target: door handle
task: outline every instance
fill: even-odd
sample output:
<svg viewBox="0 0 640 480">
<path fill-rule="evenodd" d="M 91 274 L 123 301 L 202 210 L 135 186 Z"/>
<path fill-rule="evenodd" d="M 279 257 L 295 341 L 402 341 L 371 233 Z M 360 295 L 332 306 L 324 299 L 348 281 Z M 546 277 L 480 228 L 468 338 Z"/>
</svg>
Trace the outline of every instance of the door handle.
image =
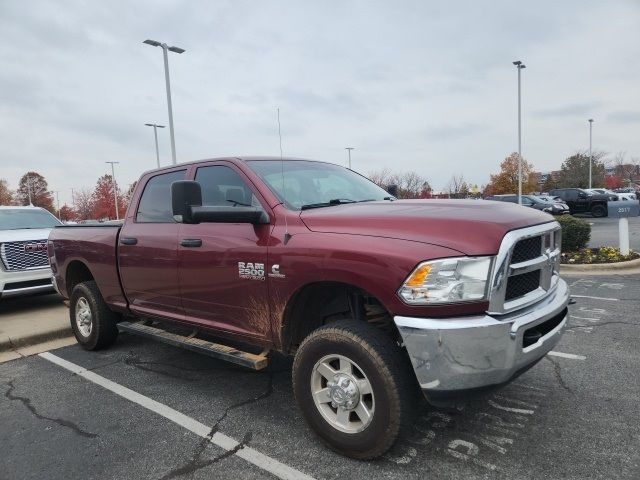
<svg viewBox="0 0 640 480">
<path fill-rule="evenodd" d="M 120 243 L 124 245 L 136 245 L 138 240 L 136 239 L 138 238 L 128 237 L 123 237 L 121 238 L 120 239 Z"/>
<path fill-rule="evenodd" d="M 202 245 L 202 240 L 200 239 L 185 239 L 181 240 L 180 245 L 184 247 L 190 247 L 192 248 L 197 247 L 201 247 Z"/>
</svg>

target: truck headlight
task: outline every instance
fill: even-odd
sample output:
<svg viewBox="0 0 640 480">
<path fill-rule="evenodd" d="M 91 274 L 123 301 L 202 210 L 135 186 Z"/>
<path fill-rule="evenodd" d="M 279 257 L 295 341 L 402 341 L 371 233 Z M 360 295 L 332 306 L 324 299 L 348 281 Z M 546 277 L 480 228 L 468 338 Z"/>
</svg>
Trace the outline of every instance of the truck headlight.
<svg viewBox="0 0 640 480">
<path fill-rule="evenodd" d="M 430 261 L 421 263 L 416 268 L 406 279 L 398 292 L 399 296 L 408 304 L 430 304 L 485 300 L 487 297 L 488 283 L 493 257 L 459 257 Z"/>
</svg>

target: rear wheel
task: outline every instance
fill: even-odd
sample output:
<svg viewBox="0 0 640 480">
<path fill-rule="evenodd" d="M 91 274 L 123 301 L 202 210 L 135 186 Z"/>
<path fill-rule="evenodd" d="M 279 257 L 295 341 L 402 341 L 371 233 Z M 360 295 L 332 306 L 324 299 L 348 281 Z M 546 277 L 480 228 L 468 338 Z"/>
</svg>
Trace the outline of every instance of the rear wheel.
<svg viewBox="0 0 640 480">
<path fill-rule="evenodd" d="M 293 382 L 295 397 L 307 422 L 330 447 L 340 453 L 357 459 L 370 459 L 381 455 L 393 445 L 403 425 L 407 424 L 412 414 L 416 392 L 411 365 L 401 349 L 386 333 L 363 322 L 347 320 L 329 324 L 314 331 L 305 339 L 296 354 L 293 369 Z"/>
<path fill-rule="evenodd" d="M 592 207 L 591 212 L 592 216 L 595 217 L 605 217 L 607 214 L 607 210 L 605 206 L 603 205 L 596 205 Z"/>
<path fill-rule="evenodd" d="M 106 304 L 95 282 L 88 281 L 79 284 L 74 287 L 70 300 L 70 315 L 71 327 L 78 342 L 85 350 L 96 350 L 108 347 L 115 342 L 118 332 L 116 325 L 119 319 L 119 315 L 110 310 Z"/>
</svg>

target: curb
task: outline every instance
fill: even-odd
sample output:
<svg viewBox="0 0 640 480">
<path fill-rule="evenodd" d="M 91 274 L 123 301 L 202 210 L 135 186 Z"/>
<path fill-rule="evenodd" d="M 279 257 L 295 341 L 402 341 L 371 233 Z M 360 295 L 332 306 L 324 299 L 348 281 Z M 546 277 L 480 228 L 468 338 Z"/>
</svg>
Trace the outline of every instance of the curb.
<svg viewBox="0 0 640 480">
<path fill-rule="evenodd" d="M 560 265 L 560 273 L 573 273 L 596 272 L 605 274 L 608 273 L 625 273 L 626 270 L 635 270 L 640 269 L 640 259 L 637 259 L 628 261 L 606 264 L 577 264 L 579 265 L 563 264 Z"/>
<path fill-rule="evenodd" d="M 34 334 L 16 338 L 12 338 L 5 334 L 0 335 L 0 352 L 10 351 L 16 349 L 34 345 L 71 336 L 74 336 L 70 326 L 65 326 L 65 327 L 43 332 L 39 332 Z"/>
</svg>

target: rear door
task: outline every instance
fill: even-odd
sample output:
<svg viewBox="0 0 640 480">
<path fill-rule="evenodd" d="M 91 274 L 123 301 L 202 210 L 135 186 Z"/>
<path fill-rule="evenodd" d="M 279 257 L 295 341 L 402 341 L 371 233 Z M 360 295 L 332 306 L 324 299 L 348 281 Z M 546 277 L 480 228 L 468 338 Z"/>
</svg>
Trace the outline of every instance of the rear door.
<svg viewBox="0 0 640 480">
<path fill-rule="evenodd" d="M 136 208 L 130 208 L 128 216 L 120 233 L 118 249 L 119 255 L 119 270 L 123 286 L 132 311 L 141 315 L 151 315 L 183 320 L 184 314 L 181 301 L 178 274 L 178 235 L 180 224 L 174 221 L 172 213 L 170 187 L 172 182 L 185 179 L 186 169 L 154 175 L 148 179 Z"/>
<path fill-rule="evenodd" d="M 272 225 L 254 225 L 247 223 L 203 223 L 195 225 L 185 224 L 180 225 L 178 244 L 179 254 L 179 274 L 183 305 L 187 321 L 211 328 L 222 329 L 234 334 L 263 339 L 271 339 L 267 290 L 267 246 Z M 268 209 L 267 204 L 259 195 L 257 190 L 237 167 L 229 163 L 219 162 L 197 168 L 194 179 L 202 185 L 203 205 L 216 206 L 233 206 L 252 205 Z"/>
</svg>

